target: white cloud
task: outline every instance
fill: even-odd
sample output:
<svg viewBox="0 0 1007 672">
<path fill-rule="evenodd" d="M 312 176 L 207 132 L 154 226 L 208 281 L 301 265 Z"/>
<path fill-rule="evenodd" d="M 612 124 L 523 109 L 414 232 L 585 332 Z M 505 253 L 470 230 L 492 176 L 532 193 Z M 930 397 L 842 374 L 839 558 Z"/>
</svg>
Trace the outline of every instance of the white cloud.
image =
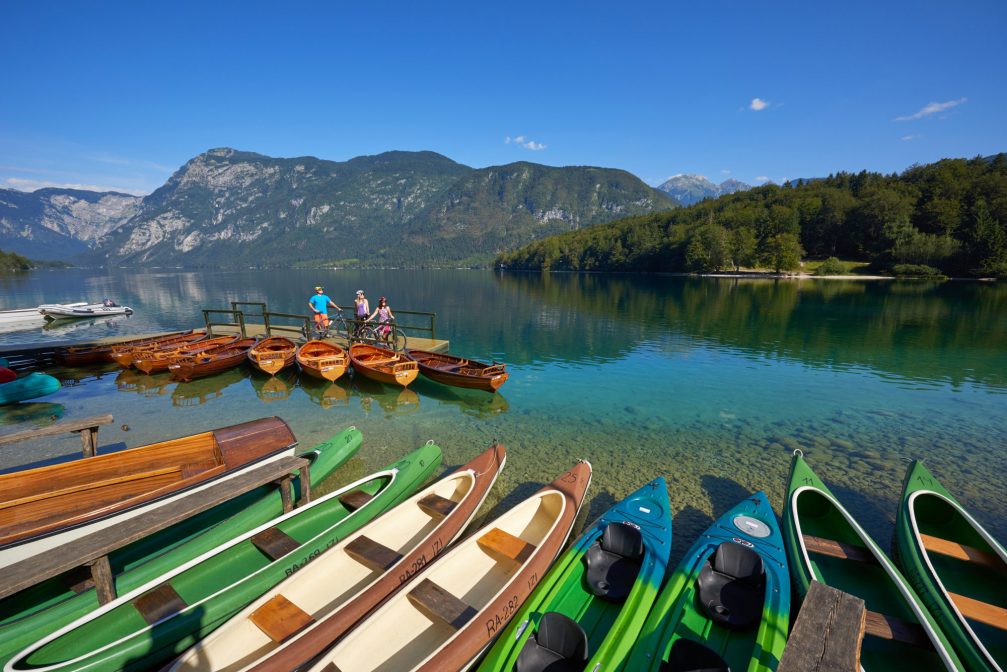
<svg viewBox="0 0 1007 672">
<path fill-rule="evenodd" d="M 770 179 L 766 176 L 759 176 L 755 178 L 756 183 L 757 182 L 766 182 Z"/>
<path fill-rule="evenodd" d="M 723 169 L 719 172 L 724 175 L 730 175 L 732 171 L 728 169 Z"/>
<path fill-rule="evenodd" d="M 538 151 L 546 149 L 547 145 L 528 139 L 525 135 L 521 135 L 514 137 L 508 136 L 504 139 L 505 144 L 516 144 L 526 149 L 533 151 Z"/>
<path fill-rule="evenodd" d="M 754 111 L 760 111 L 764 109 L 769 106 L 769 102 L 763 100 L 759 98 L 753 98 L 748 108 Z"/>
<path fill-rule="evenodd" d="M 900 140 L 905 141 L 912 141 L 918 139 L 923 136 L 916 134 L 909 134 L 911 135 L 906 135 L 901 137 Z"/>
<path fill-rule="evenodd" d="M 967 102 L 967 98 L 963 97 L 959 99 L 943 102 L 930 102 L 914 114 L 905 116 L 894 117 L 894 121 L 906 121 L 917 120 L 952 108 L 958 106 Z"/>
<path fill-rule="evenodd" d="M 59 188 L 103 192 L 112 191 L 141 196 L 146 195 L 150 192 L 133 189 L 111 186 L 95 185 L 72 183 L 63 183 L 46 180 L 38 180 L 9 177 L 4 179 L 4 185 L 8 188 L 16 189 L 20 191 L 30 192 L 44 188 Z"/>
</svg>

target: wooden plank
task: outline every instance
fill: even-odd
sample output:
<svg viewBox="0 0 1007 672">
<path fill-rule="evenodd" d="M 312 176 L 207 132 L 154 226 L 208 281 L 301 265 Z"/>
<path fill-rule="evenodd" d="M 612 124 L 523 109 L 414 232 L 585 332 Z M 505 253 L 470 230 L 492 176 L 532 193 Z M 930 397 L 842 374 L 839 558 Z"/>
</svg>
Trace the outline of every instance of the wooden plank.
<svg viewBox="0 0 1007 672">
<path fill-rule="evenodd" d="M 1002 607 L 948 591 L 948 595 L 965 618 L 983 623 L 1002 630 L 1007 630 L 1007 609 Z"/>
<path fill-rule="evenodd" d="M 98 441 L 98 427 L 90 427 L 80 431 L 79 434 L 82 444 L 82 453 L 85 458 L 97 455 Z"/>
<path fill-rule="evenodd" d="M 134 607 L 150 626 L 166 617 L 181 612 L 187 605 L 169 583 L 164 583 L 140 596 L 131 602 Z"/>
<path fill-rule="evenodd" d="M 883 639 L 890 640 L 912 645 L 920 648 L 933 649 L 933 645 L 922 626 L 916 623 L 912 623 L 893 616 L 867 610 L 866 617 L 865 633 L 869 635 Z"/>
<path fill-rule="evenodd" d="M 305 465 L 301 468 L 299 480 L 300 488 L 300 499 L 298 503 L 298 507 L 303 506 L 311 502 L 311 488 L 310 465 L 310 461 L 306 461 Z"/>
<path fill-rule="evenodd" d="M 971 562 L 994 569 L 1003 570 L 1007 569 L 1007 565 L 996 555 L 973 547 L 937 537 L 920 533 L 920 538 L 925 549 L 929 552 L 933 552 L 964 561 Z"/>
<path fill-rule="evenodd" d="M 493 528 L 478 539 L 477 544 L 495 558 L 511 561 L 518 564 L 523 564 L 535 550 L 536 546 L 498 528 Z"/>
<path fill-rule="evenodd" d="M 252 613 L 249 618 L 260 630 L 276 643 L 281 643 L 315 622 L 314 618 L 281 594 L 277 594 Z"/>
<path fill-rule="evenodd" d="M 84 432 L 82 431 L 113 423 L 113 415 L 102 415 L 82 419 L 60 422 L 48 427 L 7 434 L 0 436 L 0 446 L 43 437 L 54 436 L 70 432 L 82 432 L 82 441 Z"/>
<path fill-rule="evenodd" d="M 417 502 L 419 508 L 432 517 L 438 519 L 442 519 L 451 513 L 457 505 L 457 502 L 447 498 L 442 497 L 434 493 L 430 493 Z"/>
<path fill-rule="evenodd" d="M 338 498 L 345 508 L 347 508 L 350 512 L 358 510 L 369 502 L 373 496 L 361 490 L 354 490 L 343 495 Z"/>
<path fill-rule="evenodd" d="M 780 660 L 778 672 L 857 672 L 865 623 L 865 604 L 863 600 L 813 580 Z"/>
<path fill-rule="evenodd" d="M 64 547 L 60 553 L 47 553 L 12 564 L 5 569 L 4 581 L 0 583 L 0 600 L 42 581 L 89 562 L 151 534 L 227 501 L 239 494 L 275 481 L 279 475 L 300 469 L 308 461 L 303 458 L 287 457 L 263 465 L 226 481 L 215 483 L 198 492 L 188 494 L 170 506 L 135 516 L 121 523 L 83 537 Z"/>
<path fill-rule="evenodd" d="M 401 560 L 403 555 L 365 536 L 361 535 L 345 546 L 345 551 L 350 557 L 373 570 L 383 572 Z"/>
<path fill-rule="evenodd" d="M 406 595 L 409 601 L 422 613 L 433 621 L 443 623 L 454 630 L 460 629 L 478 613 L 476 609 L 465 603 L 452 595 L 446 590 L 428 579 L 423 579 L 417 586 Z"/>
<path fill-rule="evenodd" d="M 105 604 L 112 601 L 116 598 L 116 592 L 111 567 L 107 555 L 104 555 L 91 561 L 90 565 L 92 581 L 96 588 L 97 595 L 99 604 Z"/>
<path fill-rule="evenodd" d="M 815 553 L 848 560 L 870 564 L 877 564 L 877 559 L 871 551 L 865 547 L 852 545 L 837 541 L 808 535 L 803 536 L 806 549 L 810 553 Z"/>
<path fill-rule="evenodd" d="M 251 542 L 268 557 L 274 561 L 292 552 L 301 546 L 301 543 L 297 541 L 276 527 L 271 527 L 257 534 L 251 538 Z"/>
</svg>

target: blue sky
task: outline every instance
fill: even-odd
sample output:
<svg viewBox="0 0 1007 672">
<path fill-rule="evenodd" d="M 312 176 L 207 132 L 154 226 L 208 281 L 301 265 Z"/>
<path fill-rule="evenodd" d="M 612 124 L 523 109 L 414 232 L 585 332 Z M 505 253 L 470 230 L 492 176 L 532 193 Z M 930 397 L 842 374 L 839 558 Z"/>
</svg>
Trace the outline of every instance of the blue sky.
<svg viewBox="0 0 1007 672">
<path fill-rule="evenodd" d="M 751 182 L 823 175 L 840 170 L 901 171 L 913 163 L 1007 151 L 1007 60 L 1002 43 L 1007 21 L 1006 2 L 844 2 L 840 3 L 648 2 L 479 3 L 351 2 L 37 2 L 6 0 L 0 24 L 0 57 L 5 65 L 0 103 L 0 186 L 28 190 L 47 185 L 79 185 L 145 193 L 158 187 L 184 162 L 208 148 L 226 146 L 282 157 L 310 155 L 335 161 L 390 150 L 433 150 L 474 168 L 526 160 L 552 165 L 593 165 L 627 169 L 655 186 L 673 173 L 700 173 L 718 182 L 729 177 Z"/>
</svg>

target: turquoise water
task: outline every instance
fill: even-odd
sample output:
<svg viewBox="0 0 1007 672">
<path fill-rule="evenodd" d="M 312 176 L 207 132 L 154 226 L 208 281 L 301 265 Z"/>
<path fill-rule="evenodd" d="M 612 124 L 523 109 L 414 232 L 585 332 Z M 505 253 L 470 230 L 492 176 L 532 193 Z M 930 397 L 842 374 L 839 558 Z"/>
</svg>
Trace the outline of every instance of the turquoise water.
<svg viewBox="0 0 1007 672">
<path fill-rule="evenodd" d="M 350 424 L 362 429 L 366 441 L 360 455 L 337 478 L 344 480 L 381 466 L 429 438 L 444 447 L 446 464 L 461 464 L 495 439 L 508 447 L 508 464 L 487 510 L 510 504 L 567 468 L 575 458 L 589 458 L 595 469 L 585 520 L 659 474 L 668 480 L 675 521 L 675 549 L 680 553 L 702 529 L 751 490 L 763 489 L 779 512 L 792 449 L 802 447 L 812 466 L 883 545 L 887 547 L 906 460 L 918 456 L 1001 540 L 1007 537 L 1007 288 L 1001 284 L 846 281 L 782 281 L 660 277 L 499 274 L 482 271 L 349 271 L 147 272 L 68 270 L 1 278 L 0 309 L 108 296 L 137 310 L 131 318 L 0 335 L 0 348 L 49 340 L 78 340 L 198 326 L 202 308 L 227 308 L 230 301 L 264 301 L 275 311 L 304 313 L 311 288 L 320 282 L 337 302 L 350 306 L 354 290 L 364 288 L 373 302 L 384 293 L 393 308 L 436 312 L 438 337 L 450 340 L 452 353 L 507 362 L 511 377 L 498 395 L 449 388 L 421 379 L 404 392 L 359 379 L 322 385 L 289 372 L 274 381 L 242 369 L 187 384 L 110 367 L 97 371 L 55 370 L 67 387 L 43 401 L 0 410 L 0 433 L 67 419 L 112 412 L 116 424 L 101 430 L 100 441 L 111 448 L 138 445 L 267 415 L 283 416 L 305 447 Z M 0 470 L 76 455 L 78 439 L 67 438 L 0 449 Z"/>
</svg>

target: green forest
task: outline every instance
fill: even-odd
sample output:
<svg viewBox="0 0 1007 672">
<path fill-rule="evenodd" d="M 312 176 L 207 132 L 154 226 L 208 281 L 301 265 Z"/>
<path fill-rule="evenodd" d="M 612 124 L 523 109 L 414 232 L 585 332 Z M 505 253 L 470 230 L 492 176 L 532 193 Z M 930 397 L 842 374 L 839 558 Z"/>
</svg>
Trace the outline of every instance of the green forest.
<svg viewBox="0 0 1007 672">
<path fill-rule="evenodd" d="M 27 271 L 33 269 L 33 264 L 29 259 L 12 252 L 7 253 L 0 250 L 0 273 L 5 273 Z"/>
<path fill-rule="evenodd" d="M 933 164 L 912 166 L 901 174 L 840 173 L 821 179 L 796 181 L 782 186 L 768 185 L 710 200 L 685 208 L 628 218 L 548 238 L 496 257 L 498 267 L 533 270 L 665 272 L 707 272 L 746 268 L 766 268 L 779 272 L 799 269 L 802 259 L 827 259 L 826 269 L 837 268 L 836 259 L 867 261 L 872 272 L 917 276 L 1007 276 L 1007 154 L 984 158 L 943 160 Z"/>
</svg>

